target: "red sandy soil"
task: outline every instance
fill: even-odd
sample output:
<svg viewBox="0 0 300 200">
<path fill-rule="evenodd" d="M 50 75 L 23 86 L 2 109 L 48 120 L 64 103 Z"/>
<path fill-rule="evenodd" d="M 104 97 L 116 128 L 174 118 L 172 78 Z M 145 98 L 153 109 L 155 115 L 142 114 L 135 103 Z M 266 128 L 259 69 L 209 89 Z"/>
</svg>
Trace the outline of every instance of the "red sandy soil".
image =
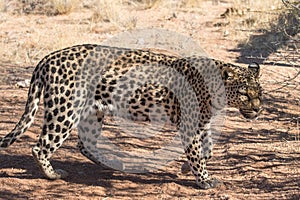
<svg viewBox="0 0 300 200">
<path fill-rule="evenodd" d="M 131 174 L 103 168 L 94 164 L 80 154 L 76 147 L 77 136 L 75 131 L 53 157 L 52 162 L 55 167 L 68 171 L 70 176 L 63 180 L 50 181 L 45 179 L 36 165 L 31 155 L 31 148 L 36 142 L 41 129 L 43 108 L 41 107 L 32 126 L 21 139 L 16 142 L 9 148 L 0 150 L 0 199 L 220 199 L 224 200 L 231 199 L 300 199 L 300 137 L 299 130 L 300 98 L 299 77 L 286 81 L 285 80 L 294 76 L 299 68 L 287 66 L 267 65 L 262 65 L 262 73 L 261 80 L 264 91 L 264 110 L 257 120 L 250 121 L 242 118 L 236 109 L 228 109 L 224 126 L 214 150 L 214 156 L 209 162 L 207 167 L 212 175 L 224 182 L 218 189 L 201 190 L 196 186 L 193 174 L 182 175 L 179 170 L 184 160 L 176 160 L 172 162 L 163 170 L 142 174 Z M 163 9 L 154 9 L 137 11 L 138 21 L 137 27 L 162 27 L 176 31 L 180 29 L 182 33 L 192 36 L 203 48 L 212 57 L 234 63 L 239 55 L 238 51 L 229 51 L 237 46 L 237 41 L 224 37 L 221 28 L 211 25 L 220 20 L 219 16 L 230 4 L 213 5 L 206 3 L 207 8 L 200 14 L 196 12 L 178 11 L 176 18 L 167 19 L 168 12 Z M 34 67 L 26 64 L 0 61 L 0 135 L 3 136 L 11 130 L 22 114 L 27 97 L 27 88 L 20 88 L 16 86 L 16 82 L 29 78 Z M 26 41 L 23 24 L 30 26 L 33 21 L 42 20 L 44 25 L 36 25 L 36 29 L 28 33 L 29 37 L 40 29 L 41 32 L 47 27 L 51 28 L 56 23 L 60 25 L 64 23 L 72 24 L 74 16 L 83 14 L 74 12 L 68 15 L 58 16 L 49 18 L 37 15 L 25 15 L 13 17 L 6 16 L 8 20 L 0 25 L 16 35 L 20 34 L 20 41 Z M 99 28 L 99 33 L 90 33 L 95 43 L 99 42 L 107 36 Z M 1 31 L 0 38 L 8 37 Z M 90 41 L 82 38 L 80 41 Z M 245 66 L 246 64 L 236 63 Z"/>
</svg>

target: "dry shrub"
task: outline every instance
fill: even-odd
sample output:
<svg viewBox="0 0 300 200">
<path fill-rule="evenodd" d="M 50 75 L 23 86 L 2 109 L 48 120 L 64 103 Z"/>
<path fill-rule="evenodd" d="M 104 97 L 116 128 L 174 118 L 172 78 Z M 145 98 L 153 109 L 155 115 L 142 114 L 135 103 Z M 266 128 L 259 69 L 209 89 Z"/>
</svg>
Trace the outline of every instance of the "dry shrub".
<svg viewBox="0 0 300 200">
<path fill-rule="evenodd" d="M 201 3 L 204 0 L 179 0 L 181 1 L 175 0 L 129 0 L 129 2 L 139 8 L 147 9 L 163 7 L 168 7 L 187 8 L 196 8 L 200 7 Z M 216 0 L 208 0 L 211 1 L 218 1 Z"/>
<path fill-rule="evenodd" d="M 264 33 L 264 37 L 260 37 L 261 41 L 258 41 L 258 44 L 263 44 L 268 41 L 269 45 L 264 47 L 265 51 L 269 51 L 270 53 L 275 52 L 278 48 L 283 48 L 288 45 L 291 45 L 288 43 L 293 42 L 294 44 L 299 43 L 300 23 L 300 9 L 296 9 L 296 7 L 291 6 L 292 1 L 290 1 L 290 5 L 286 6 L 282 6 L 283 4 L 275 10 L 272 17 L 267 24 L 258 24 Z"/>
<path fill-rule="evenodd" d="M 261 47 L 266 43 L 268 44 L 264 48 L 268 49 L 268 47 L 270 51 L 270 45 L 275 44 L 281 43 L 285 41 L 287 37 L 296 35 L 299 31 L 299 11 L 296 11 L 296 9 L 288 8 L 283 4 L 281 0 L 250 1 L 242 4 L 242 0 L 235 0 L 234 6 L 221 15 L 224 19 L 218 23 L 214 24 L 217 26 L 223 26 L 222 30 L 227 33 L 225 36 L 231 39 L 239 42 L 242 41 L 246 45 Z M 269 37 L 257 37 L 252 35 L 264 35 Z M 253 39 L 258 40 L 254 43 Z"/>
<path fill-rule="evenodd" d="M 293 36 L 297 35 L 300 31 L 300 2 L 299 0 L 296 0 L 292 1 L 288 1 L 288 3 L 285 1 L 283 1 L 286 7 L 286 9 L 279 15 L 278 22 L 278 27 L 280 27 L 282 31 L 284 31 L 287 35 L 292 36 Z"/>
<path fill-rule="evenodd" d="M 105 0 L 98 0 L 94 1 L 93 7 L 92 5 L 93 13 L 91 20 L 94 22 L 108 22 L 115 21 L 119 20 L 120 17 L 119 12 L 121 10 L 120 7 L 121 2 L 118 0 L 113 1 Z"/>
<path fill-rule="evenodd" d="M 78 0 L 52 0 L 50 1 L 53 8 L 52 12 L 56 15 L 61 14 L 67 14 L 73 11 L 79 7 L 80 5 L 80 1 Z"/>
<path fill-rule="evenodd" d="M 26 0 L 0 0 L 0 11 L 4 11 L 9 12 L 15 14 L 36 14 L 55 15 L 68 14 L 81 6 L 81 1 L 79 0 Z"/>
<path fill-rule="evenodd" d="M 162 2 L 162 0 L 129 0 L 128 3 L 133 5 L 137 8 L 145 9 L 149 9 L 159 7 Z"/>
<path fill-rule="evenodd" d="M 122 0 L 116 0 L 112 1 L 108 0 L 95 0 L 93 7 L 92 5 L 93 14 L 90 20 L 91 20 L 92 23 L 104 22 L 108 22 L 112 24 L 116 27 L 122 29 L 130 30 L 136 27 L 137 20 L 135 17 L 131 16 L 130 15 L 128 10 L 124 9 L 124 6 Z"/>
</svg>

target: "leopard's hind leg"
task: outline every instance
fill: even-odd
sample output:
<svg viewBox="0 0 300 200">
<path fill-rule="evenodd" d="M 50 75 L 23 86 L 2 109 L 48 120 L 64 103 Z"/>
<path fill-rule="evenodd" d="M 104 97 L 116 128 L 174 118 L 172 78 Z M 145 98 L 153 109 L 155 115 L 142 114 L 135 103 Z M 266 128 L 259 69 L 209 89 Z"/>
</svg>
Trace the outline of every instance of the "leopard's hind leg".
<svg viewBox="0 0 300 200">
<path fill-rule="evenodd" d="M 78 144 L 81 153 L 87 158 L 96 164 L 100 165 L 103 169 L 113 169 L 124 170 L 123 162 L 116 159 L 111 159 L 110 154 L 110 147 L 115 146 L 107 146 L 111 141 L 105 137 L 101 136 L 102 126 L 103 121 L 106 111 L 101 110 L 97 110 L 96 115 L 92 114 L 86 117 L 85 119 L 81 120 L 78 126 L 79 139 Z"/>
<path fill-rule="evenodd" d="M 78 135 L 78 141 L 77 146 L 79 149 L 82 155 L 84 156 L 96 164 L 101 166 L 104 168 L 109 168 L 105 165 L 98 159 L 86 148 L 84 144 L 83 139 L 86 140 L 85 138 Z M 97 121 L 96 126 L 97 124 L 97 127 L 93 127 L 91 128 L 95 128 L 94 131 L 96 135 L 94 135 L 94 138 L 98 138 L 101 135 L 102 125 L 104 118 L 104 112 L 97 110 L 96 113 Z M 80 125 L 79 126 L 80 129 L 82 124 Z M 84 122 L 86 120 L 83 120 L 83 124 Z"/>
<path fill-rule="evenodd" d="M 54 130 L 52 131 L 49 130 L 49 126 L 45 124 L 41 135 L 37 144 L 32 148 L 32 152 L 33 156 L 39 167 L 45 176 L 49 179 L 58 179 L 65 178 L 68 174 L 64 171 L 59 169 L 55 170 L 52 166 L 50 162 L 50 159 L 54 152 L 61 146 L 63 142 L 69 135 L 71 131 L 71 130 L 66 127 L 57 124 L 56 127 L 60 126 L 64 131 L 63 133 Z"/>
<path fill-rule="evenodd" d="M 63 178 L 67 176 L 66 172 L 62 170 L 54 170 L 50 162 L 50 159 L 54 152 L 60 147 L 70 134 L 73 128 L 79 120 L 79 116 L 73 107 L 72 102 L 68 99 L 61 99 L 64 97 L 61 97 L 60 101 L 56 101 L 57 96 L 53 95 L 48 95 L 46 91 L 44 101 L 45 112 L 44 110 L 44 122 L 42 132 L 36 145 L 32 149 L 32 153 L 34 158 L 41 170 L 48 179 L 58 179 Z"/>
</svg>

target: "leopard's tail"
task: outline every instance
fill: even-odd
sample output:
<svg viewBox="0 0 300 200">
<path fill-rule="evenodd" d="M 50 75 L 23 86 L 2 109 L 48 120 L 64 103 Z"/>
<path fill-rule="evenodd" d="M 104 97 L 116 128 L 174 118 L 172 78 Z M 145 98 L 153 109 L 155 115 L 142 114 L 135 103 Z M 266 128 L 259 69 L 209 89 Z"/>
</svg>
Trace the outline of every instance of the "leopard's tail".
<svg viewBox="0 0 300 200">
<path fill-rule="evenodd" d="M 36 69 L 32 76 L 30 85 L 28 93 L 28 96 L 26 104 L 25 110 L 21 118 L 12 131 L 2 138 L 0 136 L 0 148 L 5 148 L 9 146 L 15 142 L 15 140 L 19 138 L 31 125 L 34 120 L 35 115 L 38 109 L 40 98 L 42 92 L 43 86 L 42 82 L 36 77 L 35 72 L 38 70 Z"/>
</svg>

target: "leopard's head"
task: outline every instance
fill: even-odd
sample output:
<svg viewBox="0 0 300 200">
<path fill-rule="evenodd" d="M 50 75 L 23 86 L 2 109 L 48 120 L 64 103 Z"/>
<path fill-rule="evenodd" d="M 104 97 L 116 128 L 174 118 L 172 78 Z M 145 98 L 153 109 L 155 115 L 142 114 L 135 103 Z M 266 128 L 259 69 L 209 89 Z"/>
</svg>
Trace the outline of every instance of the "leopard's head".
<svg viewBox="0 0 300 200">
<path fill-rule="evenodd" d="M 228 65 L 222 69 L 222 77 L 224 81 L 225 85 L 226 94 L 227 100 L 227 104 L 232 107 L 235 107 L 239 109 L 241 114 L 246 118 L 252 119 L 257 117 L 260 113 L 262 109 L 261 107 L 262 95 L 262 89 L 260 85 L 259 80 L 260 66 L 256 63 L 251 63 L 248 68 L 244 68 L 233 65 Z"/>
</svg>

